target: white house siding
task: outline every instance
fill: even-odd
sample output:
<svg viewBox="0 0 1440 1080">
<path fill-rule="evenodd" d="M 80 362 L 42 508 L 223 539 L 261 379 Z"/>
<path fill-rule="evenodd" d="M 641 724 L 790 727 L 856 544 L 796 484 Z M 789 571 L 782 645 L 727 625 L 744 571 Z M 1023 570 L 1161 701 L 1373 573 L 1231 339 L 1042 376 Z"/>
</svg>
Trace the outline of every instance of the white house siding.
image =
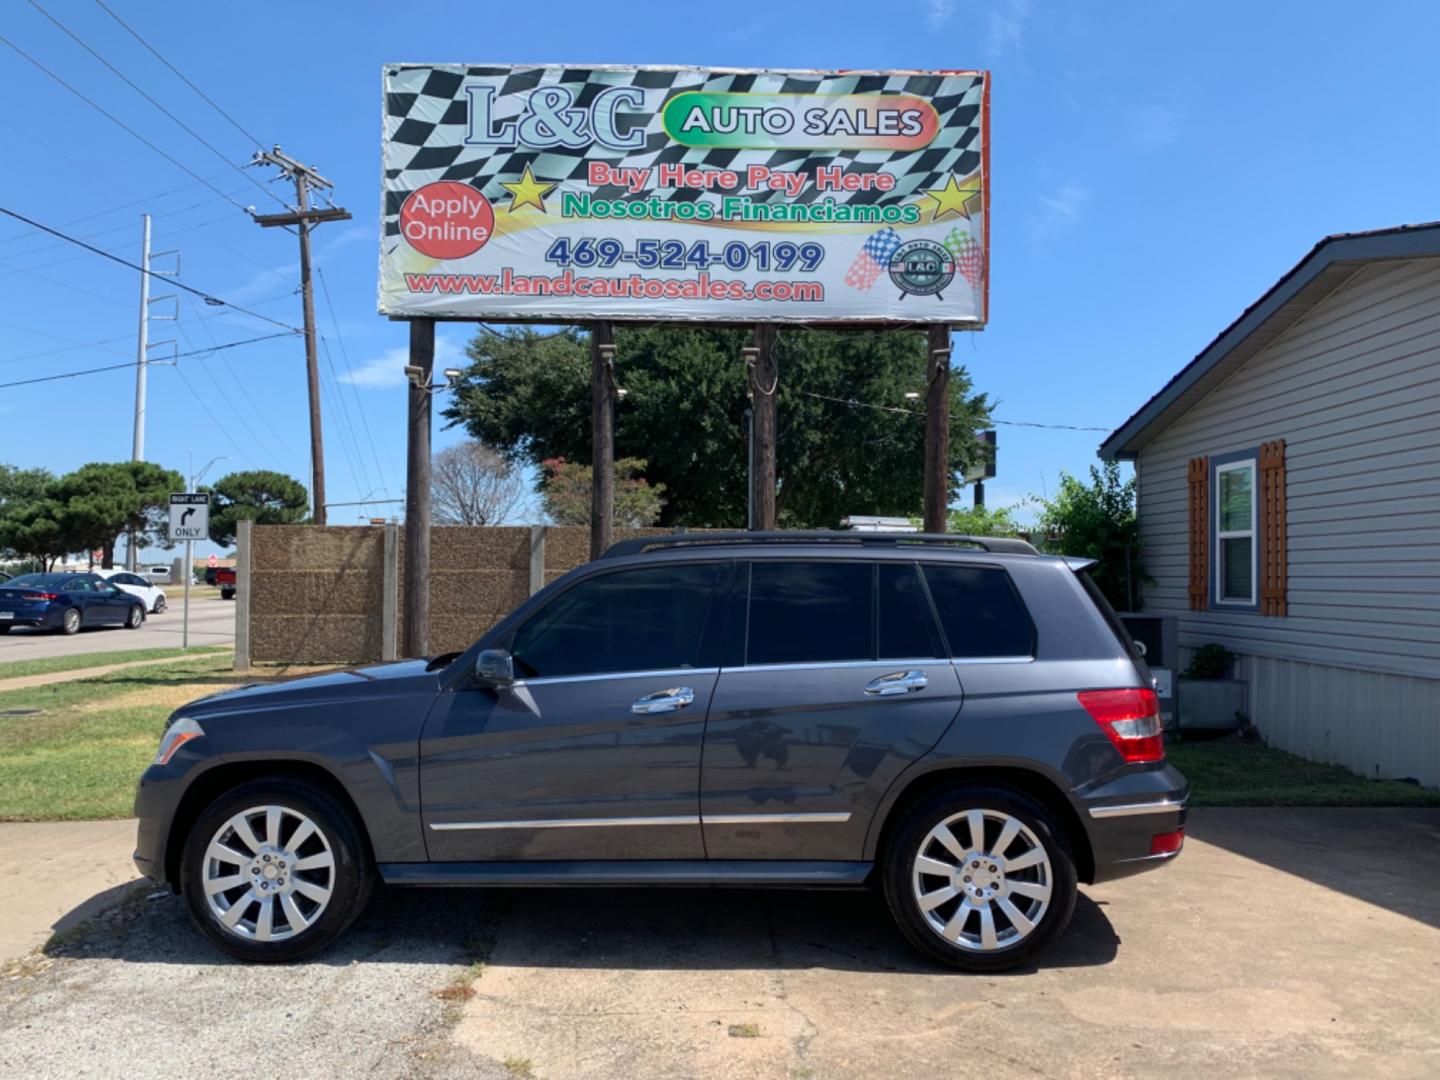
<svg viewBox="0 0 1440 1080">
<path fill-rule="evenodd" d="M 1138 504 L 1145 570 L 1155 581 L 1144 590 L 1146 610 L 1178 614 L 1182 648 L 1213 641 L 1266 662 L 1252 664 L 1251 717 L 1276 744 L 1314 757 L 1342 762 L 1364 773 L 1409 776 L 1440 786 L 1440 403 L 1440 258 L 1372 264 L 1361 270 L 1143 447 L 1137 460 Z M 1270 617 L 1251 612 L 1189 612 L 1186 465 L 1191 458 L 1248 450 L 1277 437 L 1286 440 L 1289 572 L 1288 617 Z"/>
</svg>

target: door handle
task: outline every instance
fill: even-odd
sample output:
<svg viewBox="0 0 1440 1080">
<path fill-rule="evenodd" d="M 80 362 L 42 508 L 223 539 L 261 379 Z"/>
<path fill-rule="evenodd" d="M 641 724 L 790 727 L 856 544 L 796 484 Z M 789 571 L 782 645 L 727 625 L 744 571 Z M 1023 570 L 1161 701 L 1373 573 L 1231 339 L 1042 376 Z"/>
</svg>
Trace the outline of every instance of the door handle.
<svg viewBox="0 0 1440 1080">
<path fill-rule="evenodd" d="M 639 715 L 653 715 L 677 710 L 693 704 L 695 696 L 693 688 L 683 686 L 659 691 L 640 697 L 631 706 L 632 713 Z"/>
<path fill-rule="evenodd" d="M 928 685 L 928 679 L 922 670 L 910 670 L 890 673 L 879 677 L 866 684 L 864 691 L 867 695 L 880 696 L 894 696 L 921 691 Z"/>
</svg>

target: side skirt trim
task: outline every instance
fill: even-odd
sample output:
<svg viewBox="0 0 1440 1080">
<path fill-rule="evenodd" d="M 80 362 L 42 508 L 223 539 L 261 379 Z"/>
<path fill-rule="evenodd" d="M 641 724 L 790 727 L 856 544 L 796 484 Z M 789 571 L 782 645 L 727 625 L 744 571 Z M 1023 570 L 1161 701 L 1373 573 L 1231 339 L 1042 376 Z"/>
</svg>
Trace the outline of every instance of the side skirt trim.
<svg viewBox="0 0 1440 1080">
<path fill-rule="evenodd" d="M 508 887 L 593 886 L 771 886 L 797 888 L 862 887 L 874 866 L 871 862 L 829 861 L 705 860 L 618 860 L 610 861 L 522 861 L 430 863 L 381 863 L 377 868 L 388 886 L 485 886 Z"/>
</svg>

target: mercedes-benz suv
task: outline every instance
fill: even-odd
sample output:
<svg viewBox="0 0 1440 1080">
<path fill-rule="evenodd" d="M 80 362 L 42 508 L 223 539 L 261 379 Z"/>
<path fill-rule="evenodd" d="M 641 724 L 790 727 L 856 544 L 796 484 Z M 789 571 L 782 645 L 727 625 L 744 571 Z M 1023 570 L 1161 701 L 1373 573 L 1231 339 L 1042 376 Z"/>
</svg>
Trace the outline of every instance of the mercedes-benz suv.
<svg viewBox="0 0 1440 1080">
<path fill-rule="evenodd" d="M 1181 850 L 1188 784 L 1166 761 L 1156 695 L 1146 666 L 1079 560 L 1040 555 L 1021 540 L 848 533 L 680 534 L 621 543 L 537 593 L 462 653 L 378 665 L 228 691 L 183 706 L 171 718 L 137 795 L 139 869 L 182 893 L 198 928 L 223 950 L 251 961 L 291 960 L 327 945 L 356 919 L 375 885 L 879 887 L 905 938 L 926 955 L 964 970 L 999 970 L 1027 961 L 1055 939 L 1070 919 L 1078 886 L 1162 866 Z"/>
</svg>

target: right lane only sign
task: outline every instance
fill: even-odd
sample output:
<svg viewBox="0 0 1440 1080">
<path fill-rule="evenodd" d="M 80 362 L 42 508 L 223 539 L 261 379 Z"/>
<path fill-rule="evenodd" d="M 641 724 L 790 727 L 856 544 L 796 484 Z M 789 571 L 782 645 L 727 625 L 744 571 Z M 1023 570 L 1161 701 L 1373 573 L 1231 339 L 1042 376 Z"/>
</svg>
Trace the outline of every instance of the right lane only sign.
<svg viewBox="0 0 1440 1080">
<path fill-rule="evenodd" d="M 209 493 L 172 493 L 170 497 L 169 516 L 169 537 L 171 541 L 192 541 L 208 539 L 209 513 Z"/>
</svg>

